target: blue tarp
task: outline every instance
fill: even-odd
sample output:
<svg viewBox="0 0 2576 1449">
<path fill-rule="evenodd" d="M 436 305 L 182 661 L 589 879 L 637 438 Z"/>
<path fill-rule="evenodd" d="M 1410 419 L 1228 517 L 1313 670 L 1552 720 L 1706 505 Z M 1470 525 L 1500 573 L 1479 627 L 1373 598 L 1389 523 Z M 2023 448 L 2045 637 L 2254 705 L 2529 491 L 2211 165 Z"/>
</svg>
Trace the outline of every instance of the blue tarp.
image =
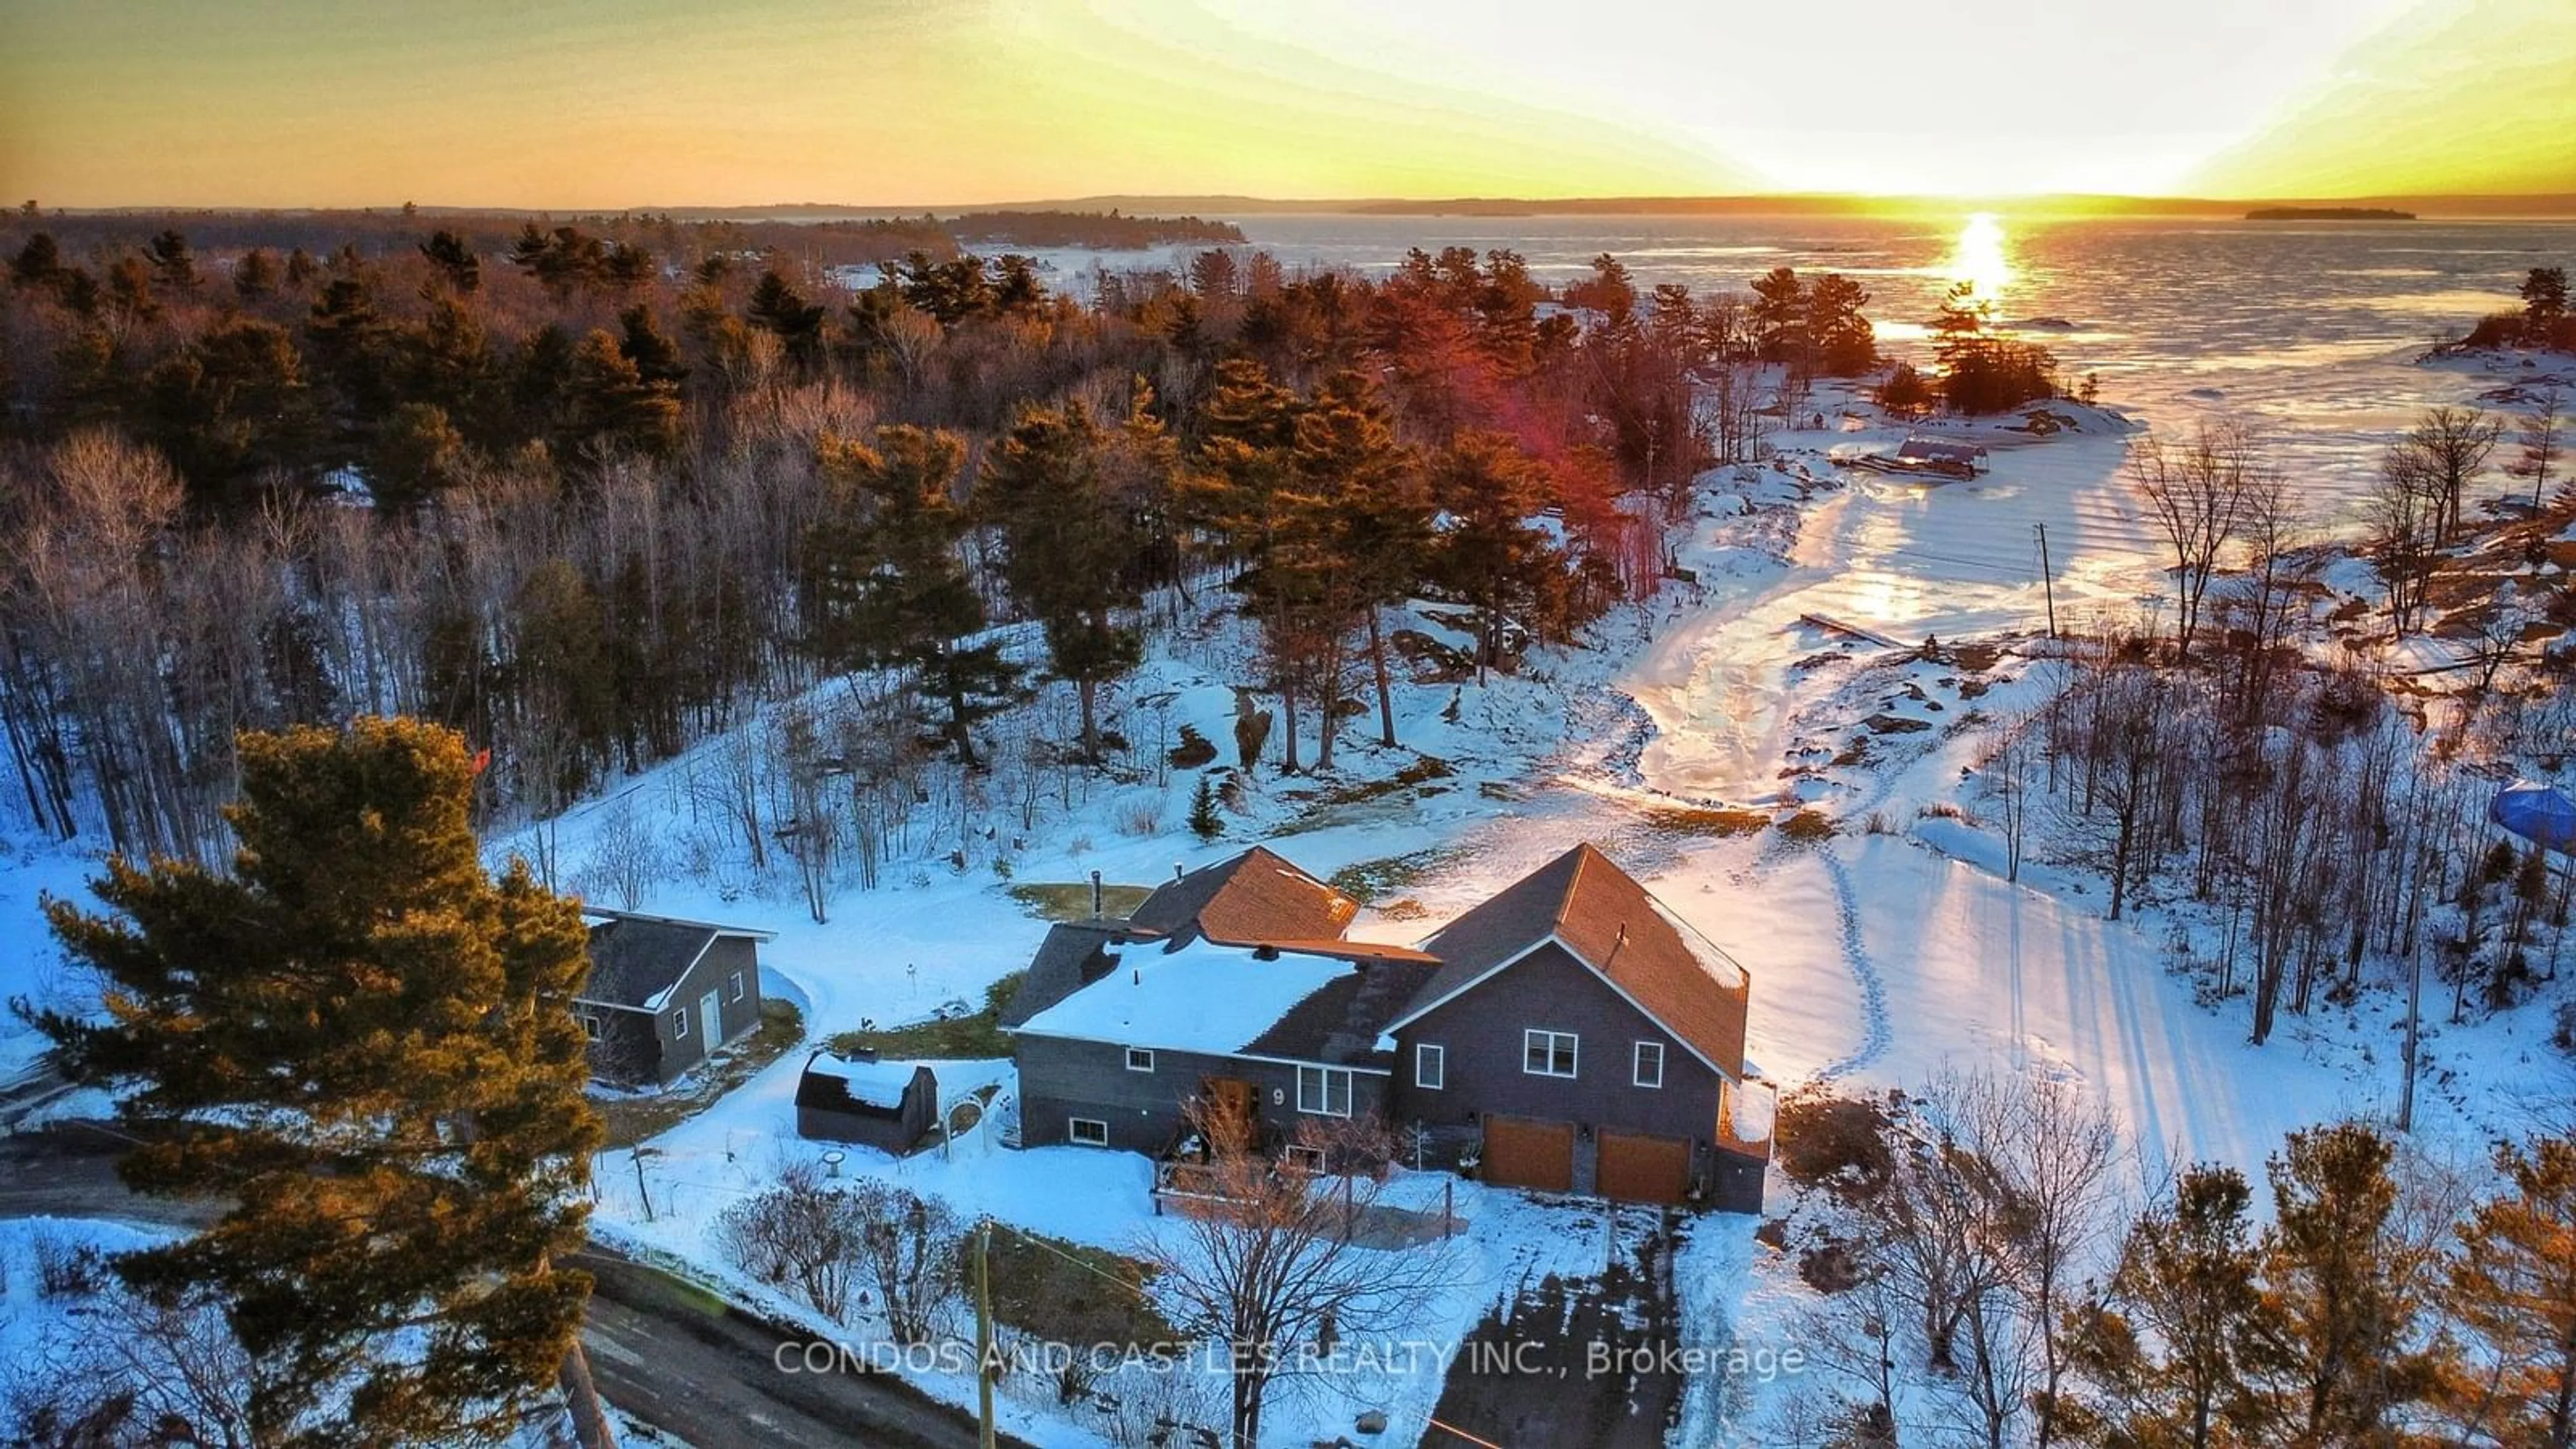
<svg viewBox="0 0 2576 1449">
<path fill-rule="evenodd" d="M 2504 829 L 2533 842 L 2569 854 L 2576 854 L 2576 802 L 2552 787 L 2529 782 L 2519 782 L 2501 791 L 2491 803 L 2488 813 L 2491 821 Z"/>
</svg>

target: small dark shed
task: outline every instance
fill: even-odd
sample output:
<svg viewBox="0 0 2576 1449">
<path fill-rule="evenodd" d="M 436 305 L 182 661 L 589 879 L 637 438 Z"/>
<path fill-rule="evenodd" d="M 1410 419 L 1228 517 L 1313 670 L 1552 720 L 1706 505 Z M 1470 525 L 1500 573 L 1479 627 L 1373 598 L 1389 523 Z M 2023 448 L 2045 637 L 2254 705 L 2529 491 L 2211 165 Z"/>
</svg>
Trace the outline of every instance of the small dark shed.
<svg viewBox="0 0 2576 1449">
<path fill-rule="evenodd" d="M 936 1078 L 928 1066 L 880 1062 L 872 1056 L 841 1056 L 824 1049 L 810 1056 L 799 1083 L 796 1099 L 798 1133 L 803 1138 L 865 1144 L 900 1156 L 920 1141 L 937 1119 L 939 1107 Z"/>
</svg>

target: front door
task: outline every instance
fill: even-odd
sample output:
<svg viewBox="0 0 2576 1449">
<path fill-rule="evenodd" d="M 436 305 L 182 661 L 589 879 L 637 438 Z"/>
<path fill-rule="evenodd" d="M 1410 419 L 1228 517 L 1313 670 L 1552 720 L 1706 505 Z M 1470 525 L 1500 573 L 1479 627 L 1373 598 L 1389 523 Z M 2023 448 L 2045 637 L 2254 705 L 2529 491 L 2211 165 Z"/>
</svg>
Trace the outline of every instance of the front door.
<svg viewBox="0 0 2576 1449">
<path fill-rule="evenodd" d="M 718 991 L 710 990 L 701 997 L 698 1007 L 703 1050 L 710 1054 L 723 1044 L 724 1038 L 722 1026 L 720 996 Z"/>
<path fill-rule="evenodd" d="M 1258 1100 L 1258 1089 L 1253 1082 L 1239 1079 L 1207 1078 L 1202 1085 L 1211 1109 L 1211 1126 L 1217 1127 L 1220 1135 L 1241 1134 L 1236 1140 L 1245 1145 L 1258 1143 L 1255 1128 Z"/>
</svg>

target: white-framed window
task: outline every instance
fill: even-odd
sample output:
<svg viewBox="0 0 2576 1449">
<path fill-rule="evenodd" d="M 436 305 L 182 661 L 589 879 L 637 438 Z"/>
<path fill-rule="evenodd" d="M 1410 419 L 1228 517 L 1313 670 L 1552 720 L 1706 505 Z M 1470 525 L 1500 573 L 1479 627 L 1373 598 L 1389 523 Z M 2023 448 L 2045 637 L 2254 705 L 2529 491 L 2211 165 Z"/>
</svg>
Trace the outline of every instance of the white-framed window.
<svg viewBox="0 0 2576 1449">
<path fill-rule="evenodd" d="M 600 1018 L 594 1014 L 584 1013 L 579 1018 L 588 1039 L 594 1042 L 601 1040 L 603 1035 L 603 1026 Z"/>
<path fill-rule="evenodd" d="M 675 1040 L 684 1040 L 689 1036 L 690 1026 L 690 1013 L 686 1007 L 672 1012 L 673 1028 L 673 1036 Z"/>
<path fill-rule="evenodd" d="M 1282 1158 L 1288 1164 L 1311 1173 L 1320 1173 L 1326 1170 L 1326 1156 L 1322 1149 L 1310 1145 L 1290 1144 L 1282 1149 Z"/>
<path fill-rule="evenodd" d="M 1152 1073 L 1156 1068 L 1154 1050 L 1130 1047 L 1125 1050 L 1126 1069 L 1135 1072 Z"/>
<path fill-rule="evenodd" d="M 1348 1070 L 1314 1066 L 1299 1066 L 1297 1070 L 1297 1111 L 1307 1114 L 1347 1117 L 1352 1115 L 1352 1073 Z"/>
<path fill-rule="evenodd" d="M 1100 1119 L 1070 1118 L 1068 1122 L 1068 1139 L 1074 1145 L 1107 1146 L 1109 1141 L 1107 1123 Z"/>
<path fill-rule="evenodd" d="M 746 992 L 744 974 L 738 971 L 729 975 L 730 1000 L 737 1002 L 744 1001 Z"/>
<path fill-rule="evenodd" d="M 1445 1048 L 1439 1044 L 1417 1043 L 1415 1086 L 1427 1089 L 1443 1089 L 1445 1085 Z"/>
<path fill-rule="evenodd" d="M 1576 1034 L 1534 1029 L 1525 1030 L 1524 1071 L 1529 1074 L 1567 1078 L 1577 1077 L 1579 1040 Z"/>
<path fill-rule="evenodd" d="M 1659 1042 L 1639 1041 L 1634 1044 L 1632 1083 L 1636 1087 L 1659 1088 L 1663 1085 L 1664 1067 L 1664 1046 Z"/>
</svg>

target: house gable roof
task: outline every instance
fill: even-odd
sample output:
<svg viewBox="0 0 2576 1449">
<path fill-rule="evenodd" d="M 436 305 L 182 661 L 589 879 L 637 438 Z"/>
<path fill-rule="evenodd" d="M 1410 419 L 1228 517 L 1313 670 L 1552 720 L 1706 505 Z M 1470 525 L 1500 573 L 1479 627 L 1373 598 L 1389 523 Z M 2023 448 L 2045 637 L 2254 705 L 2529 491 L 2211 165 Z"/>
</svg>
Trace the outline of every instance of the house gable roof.
<svg viewBox="0 0 2576 1449">
<path fill-rule="evenodd" d="M 1114 949 L 1126 940 L 1115 921 L 1082 921 L 1054 923 L 1028 967 L 1020 985 L 998 1016 L 998 1025 L 1012 1029 L 1114 970 L 1120 960 Z"/>
<path fill-rule="evenodd" d="M 1358 903 L 1265 848 L 1256 846 L 1228 859 L 1188 873 L 1157 888 L 1127 919 L 1139 933 L 1150 931 L 1178 943 L 1193 935 L 1223 945 L 1250 945 L 1339 940 L 1357 913 Z"/>
<path fill-rule="evenodd" d="M 1409 1023 L 1479 984 L 1551 940 L 1592 970 L 1712 1068 L 1730 1077 L 1742 1077 L 1748 978 L 1742 967 L 1672 913 L 1598 849 L 1583 843 L 1550 861 L 1425 940 L 1421 948 L 1443 962 L 1389 1029 Z"/>
<path fill-rule="evenodd" d="M 589 929 L 590 971 L 575 1000 L 637 1010 L 660 1010 L 675 986 L 718 939 L 732 938 L 762 941 L 773 939 L 773 932 L 586 906 L 583 914 L 596 919 Z"/>
<path fill-rule="evenodd" d="M 635 1009 L 657 1010 L 666 996 L 723 933 L 712 926 L 632 919 L 613 919 L 593 925 L 589 933 L 590 972 L 576 999 Z"/>
</svg>

